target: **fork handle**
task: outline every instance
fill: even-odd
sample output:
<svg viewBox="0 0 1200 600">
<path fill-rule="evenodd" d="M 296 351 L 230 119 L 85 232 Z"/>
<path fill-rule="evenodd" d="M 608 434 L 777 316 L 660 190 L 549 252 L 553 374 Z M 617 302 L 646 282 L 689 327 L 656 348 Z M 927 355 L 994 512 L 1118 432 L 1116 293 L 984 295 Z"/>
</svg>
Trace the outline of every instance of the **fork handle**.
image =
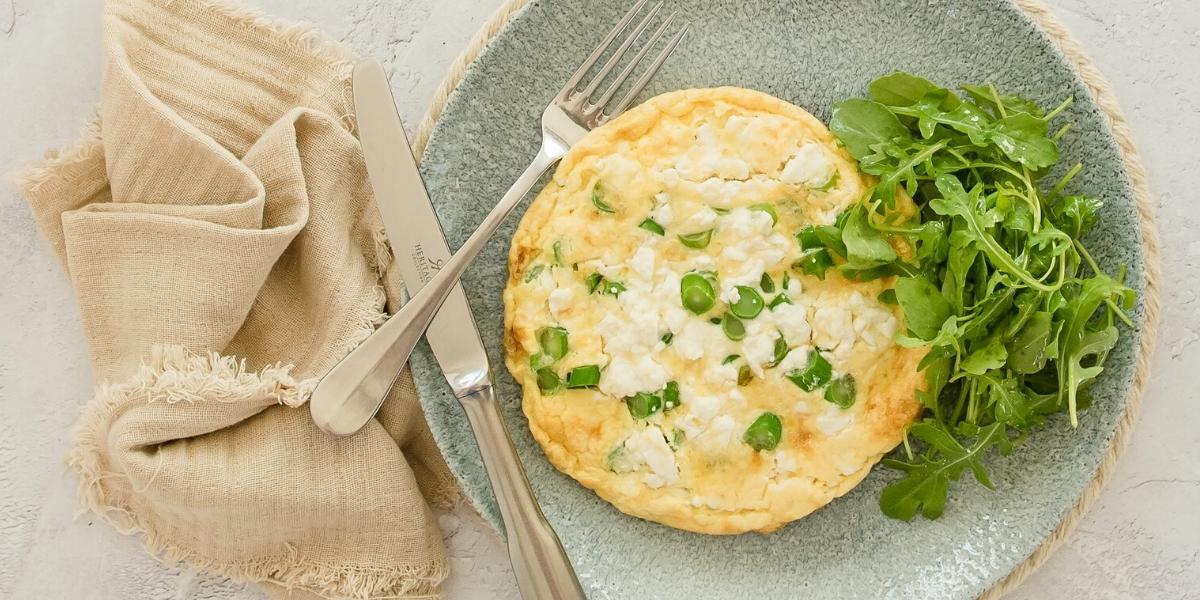
<svg viewBox="0 0 1200 600">
<path fill-rule="evenodd" d="M 463 273 L 506 217 L 547 170 L 561 158 L 566 148 L 544 142 L 537 156 L 467 240 L 428 283 L 424 286 L 392 317 L 330 370 L 315 387 L 310 399 L 310 409 L 314 420 L 319 427 L 333 435 L 349 435 L 363 427 L 377 412 L 414 348 Z"/>
<path fill-rule="evenodd" d="M 569 558 L 560 541 L 538 506 L 521 463 L 513 446 L 490 385 L 460 399 L 480 447 L 481 456 L 503 520 L 509 556 L 523 600 L 586 600 Z"/>
</svg>

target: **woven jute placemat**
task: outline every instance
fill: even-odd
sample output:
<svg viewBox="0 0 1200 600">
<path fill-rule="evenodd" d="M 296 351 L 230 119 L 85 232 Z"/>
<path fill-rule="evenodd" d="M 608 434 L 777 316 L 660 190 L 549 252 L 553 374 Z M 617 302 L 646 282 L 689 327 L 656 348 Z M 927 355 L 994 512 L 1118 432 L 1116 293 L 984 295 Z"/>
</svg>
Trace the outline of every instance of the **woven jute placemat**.
<svg viewBox="0 0 1200 600">
<path fill-rule="evenodd" d="M 1041 565 L 1076 526 L 1098 497 L 1129 441 L 1139 412 L 1157 336 L 1160 307 L 1160 265 L 1158 231 L 1154 209 L 1145 172 L 1128 125 L 1110 85 L 1070 33 L 1040 0 L 1011 0 L 1014 4 L 1042 29 L 1074 67 L 1104 113 L 1122 155 L 1135 198 L 1143 261 L 1143 301 L 1145 318 L 1142 324 L 1138 358 L 1132 387 L 1111 442 L 1093 477 L 1059 525 L 1025 560 L 980 596 L 978 600 L 996 600 L 1012 590 Z M 416 156 L 421 156 L 451 94 L 460 82 L 471 64 L 511 17 L 525 6 L 530 0 L 508 0 L 491 16 L 449 68 L 416 132 L 413 145 Z"/>
</svg>

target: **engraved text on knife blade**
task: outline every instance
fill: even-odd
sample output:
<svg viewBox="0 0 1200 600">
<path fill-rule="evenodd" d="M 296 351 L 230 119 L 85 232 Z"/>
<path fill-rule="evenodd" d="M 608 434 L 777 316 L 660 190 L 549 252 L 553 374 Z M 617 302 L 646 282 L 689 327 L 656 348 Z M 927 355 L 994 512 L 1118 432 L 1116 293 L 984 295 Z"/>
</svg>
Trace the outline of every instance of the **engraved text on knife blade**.
<svg viewBox="0 0 1200 600">
<path fill-rule="evenodd" d="M 432 278 L 444 265 L 446 259 L 432 259 L 427 256 L 421 243 L 416 243 L 412 248 L 410 257 L 413 264 L 421 281 L 422 286 L 428 283 Z"/>
</svg>

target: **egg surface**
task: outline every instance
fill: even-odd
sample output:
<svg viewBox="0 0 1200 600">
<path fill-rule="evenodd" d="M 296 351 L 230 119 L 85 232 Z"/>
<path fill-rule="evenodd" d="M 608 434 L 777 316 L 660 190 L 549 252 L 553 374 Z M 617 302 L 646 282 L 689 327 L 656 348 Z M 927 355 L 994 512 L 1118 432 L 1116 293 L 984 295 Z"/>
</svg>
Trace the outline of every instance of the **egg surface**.
<svg viewBox="0 0 1200 600">
<path fill-rule="evenodd" d="M 920 409 L 914 393 L 924 381 L 917 369 L 923 351 L 901 348 L 893 339 L 904 328 L 899 310 L 879 298 L 894 280 L 850 281 L 833 268 L 811 268 L 815 249 L 801 241 L 818 226 L 832 224 L 862 197 L 870 183 L 819 120 L 798 107 L 758 91 L 727 87 L 670 92 L 652 99 L 591 132 L 570 150 L 549 182 L 524 215 L 512 242 L 505 299 L 506 359 L 510 371 L 523 388 L 523 407 L 532 433 L 553 465 L 626 513 L 685 530 L 713 534 L 771 531 L 824 505 L 856 486 L 883 454 L 894 448 Z"/>
</svg>

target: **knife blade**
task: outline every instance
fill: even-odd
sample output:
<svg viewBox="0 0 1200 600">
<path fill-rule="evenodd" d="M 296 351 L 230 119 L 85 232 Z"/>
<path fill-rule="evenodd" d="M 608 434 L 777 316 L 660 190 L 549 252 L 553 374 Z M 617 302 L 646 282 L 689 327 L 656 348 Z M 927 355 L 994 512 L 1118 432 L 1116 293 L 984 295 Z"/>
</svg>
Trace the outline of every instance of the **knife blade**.
<svg viewBox="0 0 1200 600">
<path fill-rule="evenodd" d="M 376 61 L 362 61 L 355 66 L 353 74 L 353 93 L 360 140 L 370 180 L 395 259 L 410 297 L 432 278 L 451 255 L 439 221 L 434 211 L 398 114 L 383 65 Z M 491 383 L 490 365 L 461 283 L 450 294 L 426 332 L 426 337 L 456 397 L 460 398 Z"/>
</svg>

